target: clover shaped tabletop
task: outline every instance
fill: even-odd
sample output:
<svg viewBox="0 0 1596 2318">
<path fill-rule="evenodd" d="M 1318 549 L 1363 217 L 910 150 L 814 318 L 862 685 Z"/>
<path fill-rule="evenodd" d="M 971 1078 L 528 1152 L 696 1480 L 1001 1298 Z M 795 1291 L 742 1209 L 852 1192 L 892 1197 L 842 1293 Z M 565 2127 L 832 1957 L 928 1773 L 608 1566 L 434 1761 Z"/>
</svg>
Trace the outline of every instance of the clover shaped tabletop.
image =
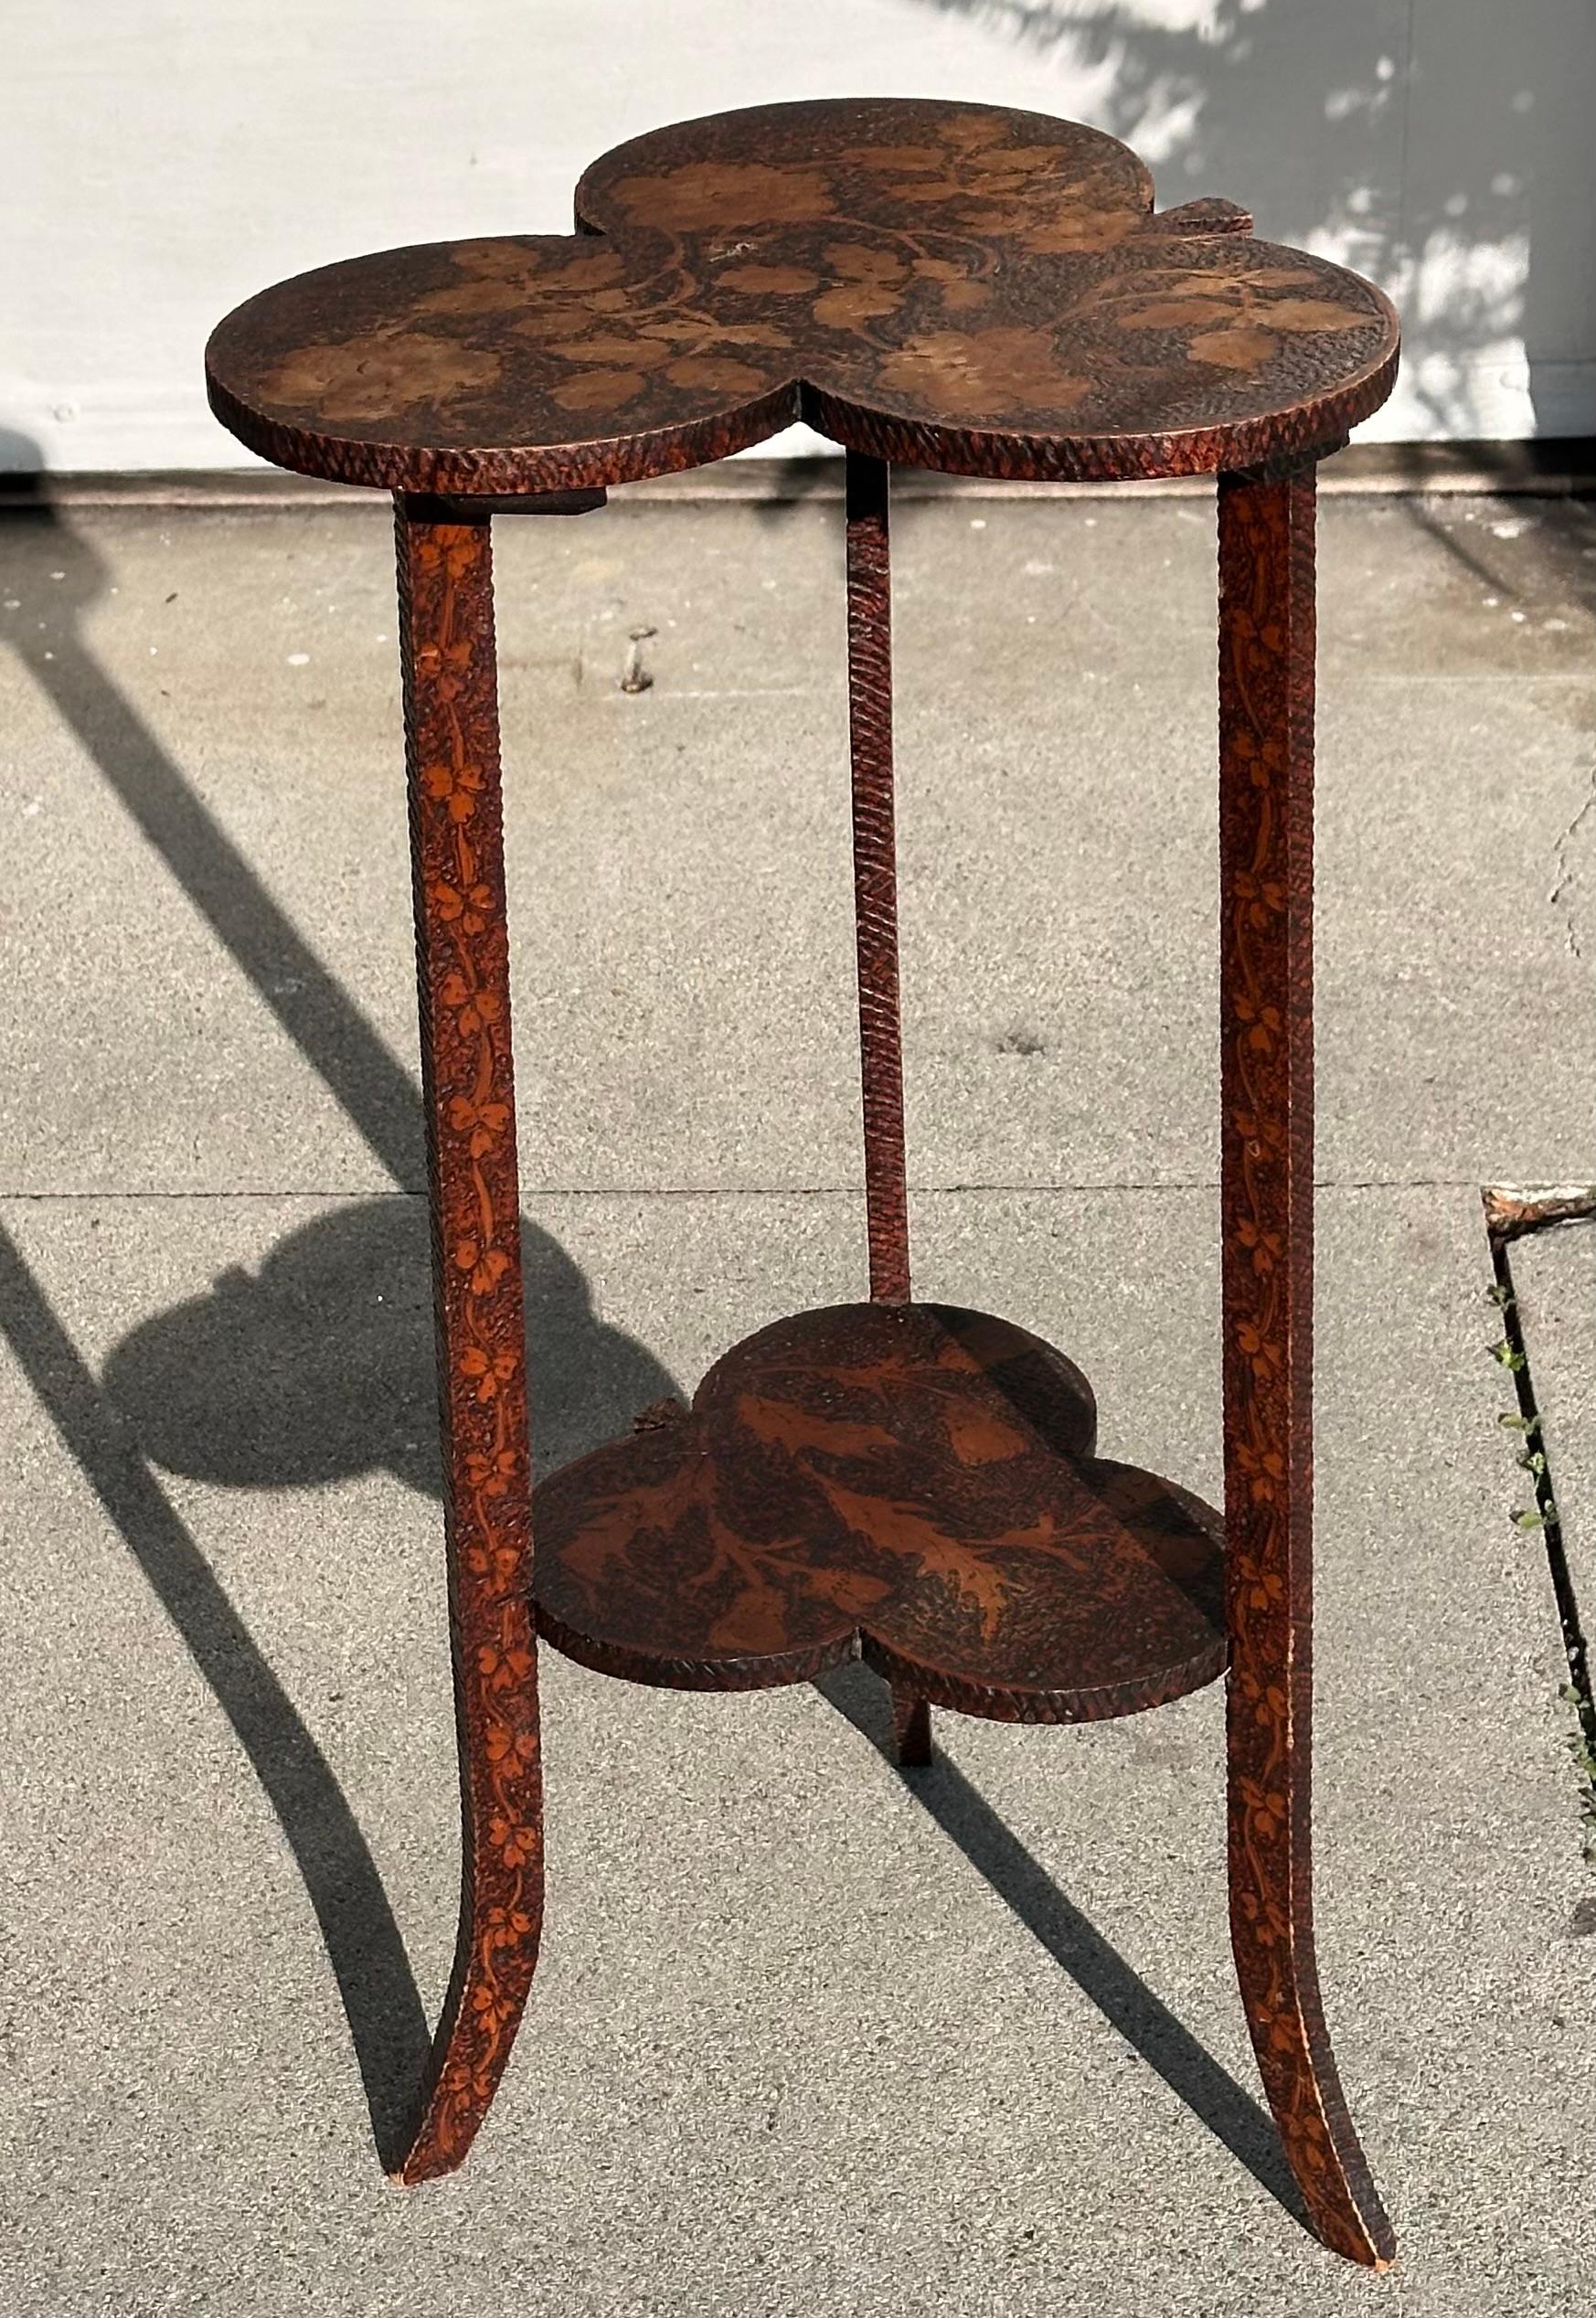
<svg viewBox="0 0 1596 2318">
<path fill-rule="evenodd" d="M 774 1324 L 722 1356 L 701 1383 L 690 1411 L 672 1402 L 646 1413 L 632 1439 L 611 1443 L 550 1474 L 534 1494 L 535 1587 L 539 1631 L 582 1663 L 631 1679 L 690 1688 L 757 1688 L 801 1681 L 858 1653 L 918 1696 L 966 1712 L 1026 1722 L 1099 1718 L 1159 1705 L 1216 1677 L 1226 1664 L 1219 1515 L 1154 1476 L 1093 1456 L 1097 1410 L 1086 1378 L 1042 1339 L 993 1316 L 937 1304 L 859 1304 L 814 1310 Z"/>
<path fill-rule="evenodd" d="M 1033 113 L 939 101 L 847 100 L 751 108 L 654 132 L 620 146 L 591 167 L 577 190 L 578 234 L 431 243 L 360 258 L 294 278 L 247 302 L 218 325 L 206 353 L 211 406 L 240 441 L 279 464 L 346 482 L 424 493 L 522 494 L 616 484 L 718 459 L 803 418 L 840 442 L 896 461 L 994 475 L 1112 477 L 1214 471 L 1335 449 L 1390 392 L 1399 351 L 1396 314 L 1379 290 L 1328 261 L 1254 239 L 1245 213 L 1214 199 L 1156 214 L 1149 174 L 1128 148 L 1099 131 Z"/>
</svg>

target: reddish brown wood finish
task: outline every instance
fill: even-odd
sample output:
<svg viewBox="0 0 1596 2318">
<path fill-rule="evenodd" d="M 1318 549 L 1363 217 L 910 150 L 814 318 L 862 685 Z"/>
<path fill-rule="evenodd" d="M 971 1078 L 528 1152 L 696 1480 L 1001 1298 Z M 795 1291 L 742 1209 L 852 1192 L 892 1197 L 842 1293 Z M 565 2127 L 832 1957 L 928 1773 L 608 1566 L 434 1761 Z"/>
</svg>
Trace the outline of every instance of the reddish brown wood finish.
<svg viewBox="0 0 1596 2318">
<path fill-rule="evenodd" d="M 846 452 L 846 595 L 856 926 L 867 1246 L 871 1300 L 904 1303 L 911 1296 L 898 943 L 890 611 L 889 469 L 885 463 L 851 450 Z M 893 1686 L 893 1737 L 897 1760 L 904 1766 L 929 1764 L 932 1753 L 929 1701 Z"/>
<path fill-rule="evenodd" d="M 1225 1664 L 1218 1518 L 1165 1483 L 1091 1455 L 1096 1412 L 1083 1377 L 1037 1337 L 991 1317 L 932 1304 L 835 1306 L 776 1324 L 724 1355 L 702 1382 L 690 1414 L 589 1454 L 539 1484 L 537 1614 L 543 1632 L 582 1663 L 636 1680 L 691 1688 L 761 1688 L 803 1680 L 861 1653 L 905 1696 L 999 1719 L 1048 1722 L 1099 1718 L 1158 1705 L 1217 1676 Z"/>
<path fill-rule="evenodd" d="M 227 318 L 207 349 L 212 407 L 245 442 L 284 466 L 404 493 L 399 541 L 463 1836 L 463 1890 L 457 1958 L 406 2180 L 448 2170 L 463 2157 L 504 2068 L 532 1972 L 541 1909 L 541 1833 L 513 1110 L 486 516 L 517 505 L 577 511 L 611 484 L 720 457 L 803 416 L 848 448 L 847 587 L 858 965 L 871 1303 L 798 1315 L 723 1356 L 686 1411 L 675 1402 L 540 1485 L 537 1622 L 577 1658 L 640 1681 L 724 1689 L 793 1682 L 862 1653 L 891 1684 L 899 1760 L 930 1759 L 930 1701 L 973 1714 L 1044 1721 L 1138 1710 L 1211 1679 L 1229 1657 L 1231 1920 L 1242 1996 L 1266 2089 L 1315 2228 L 1336 2251 L 1380 2267 L 1393 2244 L 1337 2087 L 1314 1971 L 1310 1868 L 1313 464 L 1384 399 L 1396 375 L 1397 318 L 1380 292 L 1323 261 L 1253 239 L 1248 216 L 1214 199 L 1156 214 L 1148 174 L 1123 144 L 1077 125 L 981 106 L 869 101 L 771 107 L 665 129 L 609 154 L 581 180 L 576 237 L 512 237 L 387 252 L 282 283 Z M 1219 474 L 1226 1555 L 1208 1509 L 1154 1477 L 1096 1460 L 1091 1389 L 1062 1356 L 1006 1323 L 910 1301 L 893 841 L 887 461 L 1004 477 Z"/>
<path fill-rule="evenodd" d="M 925 1767 L 934 1759 L 929 1701 L 894 1684 L 891 1690 L 893 1746 L 898 1762 L 902 1767 Z"/>
<path fill-rule="evenodd" d="M 884 460 L 1005 476 L 1126 476 L 1250 466 L 1283 451 L 1324 450 L 1384 400 L 1396 367 L 1396 317 L 1379 291 L 1325 260 L 1252 239 L 1230 204 L 1200 202 L 1156 214 L 1149 173 L 1126 147 L 1098 131 L 1032 113 L 931 101 L 859 100 L 770 106 L 686 123 L 625 144 L 591 167 L 577 192 L 583 233 L 432 244 L 362 258 L 282 283 L 234 312 L 215 332 L 206 356 L 213 408 L 239 437 L 278 463 L 341 480 L 413 491 L 505 494 L 617 484 L 720 457 L 804 416 L 837 441 Z"/>
<path fill-rule="evenodd" d="M 396 515 L 402 675 L 413 860 L 423 1088 L 432 1239 L 447 1568 L 462 1792 L 462 1897 L 456 1954 L 416 2132 L 399 2172 L 410 2183 L 447 2172 L 463 2162 L 507 2060 L 536 1962 L 543 1905 L 543 1844 L 537 1674 L 529 1596 L 532 1578 L 525 1361 L 489 524 L 418 521 L 401 502 Z"/>
<path fill-rule="evenodd" d="M 1316 2230 L 1330 2247 L 1357 2261 L 1383 2267 L 1395 2246 L 1341 2093 L 1320 2002 L 1312 1926 L 1310 1764 L 1313 1466 L 1313 737 L 1314 675 L 1314 476 L 1312 469 L 1282 480 L 1219 479 L 1223 1306 L 1228 1618 L 1231 1657 L 1228 1698 L 1231 1929 L 1242 1997 L 1264 2087 Z"/>
<path fill-rule="evenodd" d="M 851 452 L 846 454 L 846 594 L 857 954 L 870 1295 L 876 1302 L 906 1303 L 910 1287 L 897 921 L 888 470 L 881 462 Z"/>
</svg>

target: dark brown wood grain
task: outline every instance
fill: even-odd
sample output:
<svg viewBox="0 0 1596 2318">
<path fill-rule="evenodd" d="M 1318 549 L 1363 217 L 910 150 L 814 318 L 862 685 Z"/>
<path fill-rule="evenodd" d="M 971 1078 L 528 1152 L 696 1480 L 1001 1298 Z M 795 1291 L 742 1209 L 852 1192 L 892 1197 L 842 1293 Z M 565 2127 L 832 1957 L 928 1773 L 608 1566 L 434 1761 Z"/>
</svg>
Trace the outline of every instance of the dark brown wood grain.
<svg viewBox="0 0 1596 2318">
<path fill-rule="evenodd" d="M 1312 469 L 1280 481 L 1226 476 L 1219 483 L 1222 1211 L 1227 1589 L 1230 1653 L 1228 1701 L 1231 1931 L 1243 2000 L 1264 2087 L 1316 2230 L 1335 2250 L 1376 2267 L 1390 2260 L 1395 2245 L 1342 2095 L 1322 2011 L 1313 1940 L 1310 1789 L 1313 1485 L 1313 768 L 1314 668 L 1314 478 Z"/>
<path fill-rule="evenodd" d="M 543 1909 L 543 1845 L 537 1668 L 529 1599 L 532 1577 L 524 1335 L 489 524 L 420 521 L 400 503 L 396 531 L 442 1458 L 445 1542 L 462 1795 L 462 1894 L 456 1953 L 414 2136 L 399 2172 L 410 2183 L 450 2171 L 463 2160 L 507 2060 L 535 1967 Z"/>
<path fill-rule="evenodd" d="M 637 1680 L 692 1688 L 761 1688 L 802 1680 L 861 1653 L 908 1696 L 999 1719 L 1057 1722 L 1137 1712 L 1215 1678 L 1225 1661 L 1218 1518 L 1157 1479 L 1092 1457 L 1094 1409 L 1084 1378 L 1039 1338 L 988 1316 L 937 1305 L 867 1303 L 829 1308 L 776 1324 L 724 1356 L 703 1380 L 689 1415 L 596 1451 L 541 1483 L 536 1498 L 541 1631 L 583 1663 Z"/>
<path fill-rule="evenodd" d="M 880 462 L 850 452 L 846 460 L 846 601 L 855 898 L 867 1220 L 871 1298 L 877 1302 L 906 1303 L 910 1288 L 897 919 L 888 468 Z"/>
<path fill-rule="evenodd" d="M 1346 269 L 1250 237 L 1231 204 L 1201 201 L 1159 215 L 1144 165 L 1104 133 L 1038 114 L 926 101 L 850 100 L 764 107 L 682 124 L 624 144 L 590 168 L 578 191 L 579 234 L 433 243 L 330 265 L 262 292 L 220 324 L 206 354 L 212 407 L 240 439 L 278 463 L 345 481 L 416 492 L 515 494 L 617 484 L 721 457 L 803 416 L 837 441 L 880 459 L 1000 476 L 1127 476 L 1251 466 L 1283 451 L 1325 450 L 1384 399 L 1395 369 L 1398 329 L 1388 300 Z"/>
</svg>

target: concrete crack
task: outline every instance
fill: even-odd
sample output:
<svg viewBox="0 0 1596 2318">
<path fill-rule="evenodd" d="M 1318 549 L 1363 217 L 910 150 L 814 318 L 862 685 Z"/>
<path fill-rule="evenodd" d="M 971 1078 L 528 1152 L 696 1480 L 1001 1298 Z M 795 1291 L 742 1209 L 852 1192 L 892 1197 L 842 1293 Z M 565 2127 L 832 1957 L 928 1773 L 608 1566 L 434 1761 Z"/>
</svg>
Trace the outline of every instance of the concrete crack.
<svg viewBox="0 0 1596 2318">
<path fill-rule="evenodd" d="M 1556 877 L 1548 900 L 1560 911 L 1565 922 L 1565 939 L 1570 954 L 1581 962 L 1585 956 L 1579 920 L 1583 912 L 1576 907 L 1584 882 L 1575 853 L 1582 831 L 1596 809 L 1596 761 L 1592 762 L 1588 778 L 1588 789 L 1584 799 L 1553 845 Z"/>
</svg>

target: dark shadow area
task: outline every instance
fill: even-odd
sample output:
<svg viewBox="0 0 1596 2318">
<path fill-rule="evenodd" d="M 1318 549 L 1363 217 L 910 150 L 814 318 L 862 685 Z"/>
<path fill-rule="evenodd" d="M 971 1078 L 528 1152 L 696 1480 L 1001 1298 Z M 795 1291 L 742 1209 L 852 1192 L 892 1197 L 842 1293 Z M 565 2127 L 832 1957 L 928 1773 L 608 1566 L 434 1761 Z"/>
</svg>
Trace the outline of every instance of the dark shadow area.
<svg viewBox="0 0 1596 2318">
<path fill-rule="evenodd" d="M 845 461 L 840 452 L 797 453 L 781 460 L 766 459 L 761 473 L 766 485 L 753 503 L 757 514 L 766 520 L 788 515 L 793 507 L 812 504 L 835 504 L 840 510 L 844 496 Z M 840 565 L 841 543 L 839 535 L 838 552 Z"/>
<path fill-rule="evenodd" d="M 288 1236 L 253 1275 L 228 1271 L 207 1296 L 144 1324 L 111 1358 L 102 1392 L 8 1240 L 0 1242 L 0 1331 L 228 1716 L 281 1823 L 311 1898 L 350 2025 L 380 2157 L 394 2163 L 427 2062 L 430 2031 L 393 1913 L 362 1832 L 332 1770 L 150 1469 L 150 1462 L 226 1484 L 268 1487 L 314 1483 L 387 1465 L 419 1489 L 440 1492 L 426 1212 L 420 1199 L 386 1197 L 351 1206 Z M 28 538 L 32 563 L 58 572 L 42 620 L 12 637 L 20 659 L 209 928 L 400 1186 L 423 1187 L 422 1130 L 417 1085 L 239 853 L 82 636 L 82 617 L 109 583 L 99 557 L 35 488 L 11 477 L 1 518 L 0 551 Z M 651 1355 L 593 1315 L 584 1274 L 550 1235 L 523 1218 L 529 1345 L 539 1462 L 556 1462 L 621 1430 L 637 1409 L 676 1389 Z M 396 803 L 395 844 L 407 843 Z"/>
<path fill-rule="evenodd" d="M 810 506 L 835 506 L 835 511 L 837 573 L 840 595 L 844 563 L 844 516 L 846 460 L 840 446 L 834 452 L 804 452 L 782 457 L 755 455 L 761 465 L 761 489 L 750 501 L 755 519 L 766 528 L 778 527 L 798 511 Z M 745 463 L 729 462 L 718 472 L 726 473 L 728 466 Z M 761 452 L 769 452 L 769 444 L 761 446 Z"/>
<path fill-rule="evenodd" d="M 252 1273 L 240 1268 L 221 1273 L 209 1292 L 146 1321 L 127 1337 L 105 1365 L 104 1390 L 155 1462 L 165 1469 L 234 1487 L 315 1486 L 385 1467 L 414 1489 L 438 1497 L 442 1491 L 426 1208 L 421 1200 L 381 1198 L 338 1207 L 283 1237 Z M 586 1277 L 556 1239 L 524 1217 L 521 1224 L 536 1463 L 546 1470 L 622 1433 L 638 1411 L 676 1392 L 676 1382 L 644 1346 L 594 1317 Z"/>
<path fill-rule="evenodd" d="M 1543 496 L 1522 492 L 1500 511 L 1516 528 L 1504 536 L 1478 524 L 1466 535 L 1455 501 L 1414 493 L 1401 504 L 1406 519 L 1506 608 L 1525 601 L 1541 601 L 1555 590 L 1587 617 L 1596 604 L 1596 513 L 1591 495 L 1565 493 Z M 1520 544 L 1517 533 L 1528 520 L 1540 535 L 1532 550 Z"/>
<path fill-rule="evenodd" d="M 420 1191 L 424 1182 L 423 1141 L 418 1085 L 241 856 L 132 703 L 101 665 L 80 625 L 109 583 L 100 558 L 43 495 L 42 477 L 11 477 L 3 505 L 7 539 L 38 542 L 40 558 L 64 576 L 51 587 L 45 617 L 12 637 L 14 649 L 133 822 L 282 1028 L 340 1104 L 375 1155 L 402 1188 Z M 39 488 L 30 505 L 22 486 L 29 479 Z"/>
<path fill-rule="evenodd" d="M 141 1443 L 103 1397 L 9 1237 L 0 1228 L 0 1330 L 66 1448 L 96 1494 L 226 1715 L 282 1826 L 312 1904 L 348 2020 L 380 2157 L 386 2166 L 398 2163 L 429 2052 L 430 2030 L 402 1940 L 377 1866 L 337 1779 L 188 1531 L 149 1470 Z"/>
<path fill-rule="evenodd" d="M 929 1815 L 1125 2041 L 1293 2217 L 1307 2228 L 1307 2215 L 1269 2114 L 1205 2049 L 1063 1892 L 972 1783 L 940 1752 L 928 1767 L 900 1770 L 905 1784 Z M 816 1689 L 891 1762 L 890 1693 L 863 1665 L 851 1665 L 821 1678 Z"/>
</svg>

